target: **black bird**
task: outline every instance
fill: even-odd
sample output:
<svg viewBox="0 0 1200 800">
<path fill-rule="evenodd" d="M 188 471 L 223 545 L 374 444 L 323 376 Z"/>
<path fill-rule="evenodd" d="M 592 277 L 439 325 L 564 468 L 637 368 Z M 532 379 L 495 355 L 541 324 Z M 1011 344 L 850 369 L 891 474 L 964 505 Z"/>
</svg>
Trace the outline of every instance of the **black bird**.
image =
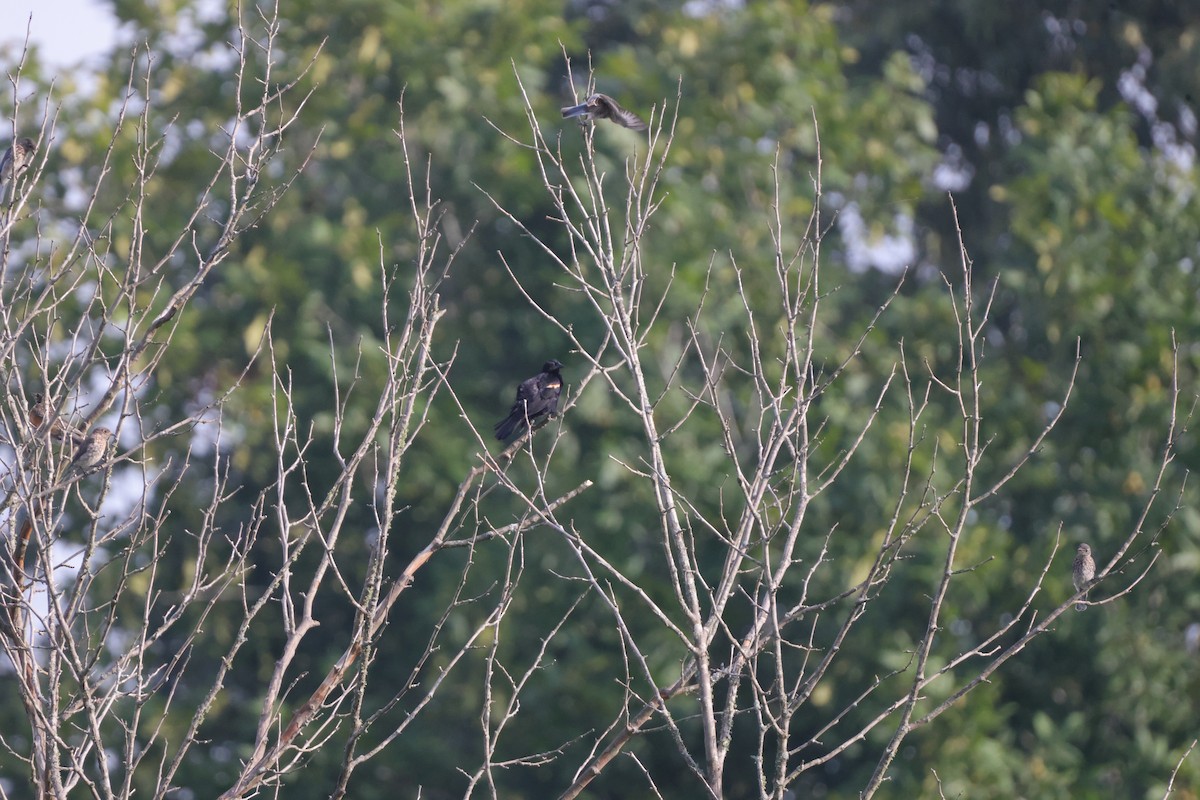
<svg viewBox="0 0 1200 800">
<path fill-rule="evenodd" d="M 622 108 L 610 97 L 601 93 L 594 93 L 583 103 L 575 106 L 565 107 L 561 109 L 564 118 L 581 117 L 584 121 L 599 119 L 609 119 L 620 126 L 639 131 L 644 130 L 649 126 L 636 115 Z"/>
<path fill-rule="evenodd" d="M 17 141 L 5 151 L 3 156 L 0 160 L 0 184 L 6 183 L 15 176 L 19 176 L 29 165 L 32 161 L 35 153 L 35 144 L 32 139 L 26 137 Z"/>
<path fill-rule="evenodd" d="M 552 359 L 543 364 L 541 373 L 521 382 L 517 389 L 516 399 L 507 417 L 496 424 L 494 430 L 497 439 L 503 441 L 524 430 L 526 426 L 545 416 L 553 415 L 556 411 L 563 384 L 560 372 L 562 365 L 559 361 Z"/>
</svg>

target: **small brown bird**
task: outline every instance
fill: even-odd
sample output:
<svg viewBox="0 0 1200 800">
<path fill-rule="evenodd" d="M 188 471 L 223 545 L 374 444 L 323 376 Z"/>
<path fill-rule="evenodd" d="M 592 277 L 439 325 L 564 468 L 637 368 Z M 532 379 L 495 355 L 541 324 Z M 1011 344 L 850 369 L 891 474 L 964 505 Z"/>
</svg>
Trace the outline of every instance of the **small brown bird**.
<svg viewBox="0 0 1200 800">
<path fill-rule="evenodd" d="M 595 93 L 588 97 L 584 103 L 574 106 L 561 108 L 563 118 L 573 118 L 578 117 L 585 121 L 599 119 L 609 119 L 620 126 L 639 131 L 644 130 L 649 126 L 636 115 L 620 107 L 618 103 L 610 97 L 601 93 Z"/>
<path fill-rule="evenodd" d="M 33 401 L 28 410 L 30 424 L 35 428 L 39 427 L 45 420 L 48 413 L 48 410 L 43 393 L 35 393 Z"/>
<path fill-rule="evenodd" d="M 0 184 L 6 183 L 15 176 L 19 177 L 28 167 L 32 161 L 36 151 L 35 144 L 32 139 L 26 137 L 18 140 L 6 150 L 0 161 Z"/>
<path fill-rule="evenodd" d="M 80 445 L 66 472 L 66 477 L 71 477 L 77 474 L 85 474 L 103 462 L 108 455 L 114 443 L 112 430 L 101 427 L 93 429 Z"/>
<path fill-rule="evenodd" d="M 35 393 L 34 401 L 30 406 L 28 411 L 30 424 L 34 429 L 39 428 L 54 411 L 46 401 L 42 393 Z M 73 439 L 77 435 L 74 431 L 70 431 L 67 425 L 61 417 L 55 415 L 48 431 L 52 437 L 60 442 L 69 438 Z"/>
<path fill-rule="evenodd" d="M 1073 563 L 1073 583 L 1076 590 L 1080 590 L 1094 579 L 1096 569 L 1090 546 L 1086 543 L 1081 543 L 1077 549 L 1077 554 Z M 1086 608 L 1086 604 L 1079 601 L 1076 605 L 1076 611 L 1082 611 Z M 1085 593 L 1082 599 L 1086 599 Z"/>
</svg>

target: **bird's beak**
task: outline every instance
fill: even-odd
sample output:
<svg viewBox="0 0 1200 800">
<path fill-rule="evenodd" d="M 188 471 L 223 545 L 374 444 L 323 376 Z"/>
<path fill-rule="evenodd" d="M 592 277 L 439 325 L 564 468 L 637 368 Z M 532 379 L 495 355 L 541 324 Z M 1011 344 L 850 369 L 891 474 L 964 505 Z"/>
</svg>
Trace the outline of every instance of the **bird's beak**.
<svg viewBox="0 0 1200 800">
<path fill-rule="evenodd" d="M 575 106 L 561 108 L 563 118 L 571 118 L 581 116 L 586 112 L 588 106 L 586 102 Z"/>
</svg>

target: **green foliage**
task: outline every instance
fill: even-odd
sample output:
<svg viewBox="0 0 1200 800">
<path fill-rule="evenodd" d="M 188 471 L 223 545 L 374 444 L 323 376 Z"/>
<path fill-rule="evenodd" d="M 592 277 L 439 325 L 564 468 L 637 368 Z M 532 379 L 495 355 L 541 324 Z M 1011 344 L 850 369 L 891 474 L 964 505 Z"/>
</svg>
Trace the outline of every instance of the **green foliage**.
<svg viewBox="0 0 1200 800">
<path fill-rule="evenodd" d="M 543 129 L 558 127 L 563 152 L 579 153 L 583 137 L 557 113 L 571 99 L 562 53 L 570 55 L 579 89 L 589 51 L 599 87 L 644 116 L 678 116 L 662 201 L 642 255 L 656 266 L 646 296 L 668 295 L 644 354 L 665 386 L 702 297 L 704 323 L 738 359 L 751 348 L 736 288 L 746 287 L 768 362 L 783 355 L 773 269 L 820 232 L 823 315 L 814 336 L 818 367 L 828 375 L 851 356 L 895 283 L 890 276 L 851 271 L 836 231 L 806 231 L 819 168 L 826 224 L 853 202 L 876 242 L 901 219 L 916 219 L 916 269 L 838 382 L 821 399 L 817 459 L 834 464 L 863 423 L 903 351 L 917 398 L 929 387 L 932 404 L 912 452 L 911 471 L 949 493 L 962 449 L 953 400 L 940 388 L 962 364 L 952 303 L 963 295 L 949 207 L 930 179 L 948 137 L 965 146 L 977 177 L 957 205 L 980 300 L 996 286 L 981 388 L 989 458 L 980 480 L 996 481 L 1032 444 L 1067 389 L 1077 350 L 1082 358 L 1067 413 L 1024 472 L 980 516 L 958 559 L 977 573 L 949 594 L 933 668 L 987 635 L 1019 604 L 1061 535 L 1061 548 L 1038 603 L 1056 604 L 1070 593 L 1069 560 L 1075 541 L 1088 540 L 1105 561 L 1147 501 L 1171 412 L 1172 343 L 1180 344 L 1179 381 L 1192 386 L 1197 370 L 1200 217 L 1195 164 L 1148 144 L 1138 114 L 1116 101 L 1116 67 L 1092 48 L 1063 66 L 1037 34 L 1033 7 L 938 3 L 950 22 L 908 4 L 870 9 L 877 30 L 864 30 L 861 3 L 646 4 L 589 15 L 602 5 L 537 2 L 316 3 L 288 3 L 275 76 L 285 82 L 313 60 L 305 95 L 273 113 L 301 117 L 276 178 L 306 167 L 276 210 L 244 238 L 178 330 L 174 352 L 149 389 L 168 420 L 201 396 L 232 386 L 254 354 L 270 319 L 275 363 L 287 365 L 300 418 L 313 427 L 312 493 L 327 491 L 337 471 L 331 403 L 336 390 L 348 409 L 346 439 L 365 429 L 388 370 L 378 262 L 401 285 L 417 252 L 397 131 L 402 109 L 412 171 L 442 200 L 440 229 L 449 247 L 464 246 L 440 292 L 448 316 L 438 348 L 463 411 L 440 395 L 405 474 L 394 569 L 425 543 L 479 449 L 460 414 L 485 431 L 511 402 L 514 383 L 550 356 L 576 370 L 566 343 L 513 285 L 510 268 L 536 304 L 577 323 L 576 336 L 597 342 L 606 332 L 580 299 L 560 289 L 551 259 L 494 209 L 499 204 L 551 246 L 563 243 L 531 154 L 522 87 Z M 892 768 L 887 796 L 1058 797 L 1155 796 L 1190 741 L 1200 689 L 1182 642 L 1200 607 L 1194 586 L 1200 527 L 1181 469 L 1197 467 L 1197 444 L 1187 432 L 1165 487 L 1186 508 L 1161 533 L 1162 560 L 1130 596 L 1071 617 L 912 739 Z M 149 45 L 159 86 L 144 127 L 169 131 L 170 147 L 156 153 L 149 249 L 161 250 L 215 163 L 211 142 L 236 109 L 227 64 L 204 56 L 239 38 L 233 7 L 202 17 L 196 5 L 118 1 L 113 10 Z M 593 525 L 582 536 L 665 606 L 671 599 L 652 498 L 623 465 L 643 466 L 637 418 L 596 381 L 566 418 L 547 496 L 595 479 L 573 512 Z M 555 668 L 529 684 L 507 757 L 566 747 L 564 759 L 503 774 L 500 797 L 546 797 L 568 785 L 597 719 L 615 717 L 623 694 L 610 675 L 622 639 L 596 597 L 584 598 L 553 645 Z M 812 506 L 799 557 L 816 558 L 829 528 L 831 568 L 812 590 L 832 594 L 866 569 L 861 543 L 882 541 L 909 453 L 908 402 L 894 387 L 844 480 Z M 392 797 L 399 782 L 432 798 L 460 796 L 463 767 L 478 762 L 481 661 L 453 673 L 432 708 L 354 779 L 352 797 Z M 913 541 L 900 572 L 862 623 L 873 635 L 850 644 L 812 702 L 825 709 L 847 706 L 878 674 L 909 669 L 941 565 L 939 531 L 930 526 Z M 495 599 L 492 579 L 514 558 L 524 569 L 511 604 L 522 625 L 501 628 L 501 655 L 519 665 L 574 603 L 571 554 L 561 539 L 539 533 L 505 548 L 480 547 L 464 595 Z M 213 796 L 246 756 L 261 686 L 281 643 L 266 633 L 241 654 L 240 669 L 201 734 L 213 742 L 180 775 L 197 796 Z M 99 179 L 112 105 L 125 91 L 129 55 L 118 51 L 91 96 L 69 96 L 48 175 L 79 168 L 85 181 Z M 457 594 L 465 551 L 431 564 L 383 639 L 374 668 L 401 682 L 415 665 L 413 653 Z M 257 363 L 230 404 L 239 442 L 230 463 L 249 498 L 275 473 L 271 372 Z M 682 493 L 703 495 L 706 519 L 733 518 L 716 419 L 700 417 L 667 454 Z M 965 102 L 903 52 L 902 32 L 937 23 L 933 44 L 965 36 L 955 54 L 985 88 Z M 887 725 L 794 787 L 800 796 L 857 797 L 892 730 Z M 114 256 L 131 259 L 127 190 L 143 139 L 130 127 L 118 136 L 100 200 L 115 213 Z M 353 610 L 322 597 L 323 631 L 308 644 L 296 698 L 325 674 Z M 594 133 L 615 205 L 627 156 L 646 148 L 645 137 L 607 126 Z M 654 619 L 638 631 L 658 680 L 673 681 L 686 655 Z M 330 745 L 287 789 L 289 798 L 327 797 L 340 748 Z M 172 522 L 187 529 L 209 484 L 193 469 L 179 488 Z M 666 734 L 637 740 L 638 759 L 685 773 Z M 595 797 L 619 797 L 642 773 L 619 760 L 596 785 Z M 520 506 L 507 495 L 481 503 L 479 529 L 508 520 Z M 967 146 L 966 131 L 1010 121 L 1012 140 Z M 213 665 L 234 631 L 214 615 L 212 647 L 191 657 Z M 448 621 L 449 643 L 462 641 L 483 612 L 476 607 Z M 66 217 L 66 179 L 46 182 L 47 208 Z M 866 703 L 836 729 L 851 732 L 879 712 Z M 366 542 L 343 541 L 343 562 L 366 564 Z M 1165 59 L 1179 81 L 1178 61 L 1195 57 L 1182 38 Z M 735 380 L 730 402 L 748 404 L 753 383 Z M 662 412 L 682 415 L 690 399 L 675 391 Z M 183 575 L 202 567 L 165 553 L 165 563 Z M 757 791 L 743 776 L 731 776 L 730 797 Z M 1175 786 L 1200 784 L 1194 755 Z M 735 436 L 750 453 L 757 433 L 749 424 Z M 401 318 L 408 298 L 392 295 L 391 318 Z M 532 469 L 515 465 L 510 476 L 530 486 Z M 783 241 L 773 242 L 768 220 L 779 213 Z M 947 696 L 940 686 L 922 700 L 924 711 Z M 188 642 L 162 641 L 163 660 Z M 371 530 L 371 509 L 361 509 L 358 530 Z M 684 779 L 672 797 L 699 796 Z"/>
</svg>

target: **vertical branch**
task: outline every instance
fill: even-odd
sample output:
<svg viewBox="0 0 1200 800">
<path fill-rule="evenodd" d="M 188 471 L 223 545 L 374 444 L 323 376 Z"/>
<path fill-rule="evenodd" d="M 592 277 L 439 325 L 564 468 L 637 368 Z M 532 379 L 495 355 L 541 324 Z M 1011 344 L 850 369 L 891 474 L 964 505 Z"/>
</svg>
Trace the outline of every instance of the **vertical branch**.
<svg viewBox="0 0 1200 800">
<path fill-rule="evenodd" d="M 981 356 L 981 336 L 988 309 L 985 305 L 977 320 L 974 298 L 972 264 L 963 241 L 956 210 L 951 199 L 958 239 L 963 293 L 961 305 L 952 299 L 951 306 L 955 314 L 959 357 L 954 386 L 939 382 L 951 395 L 958 408 L 961 427 L 962 477 L 955 489 L 960 498 L 956 518 L 950 523 L 944 519 L 942 509 L 948 497 L 939 499 L 935 516 L 943 525 L 948 538 L 941 576 L 931 600 L 927 624 L 916 654 L 915 673 L 895 731 L 885 748 L 863 793 L 863 797 L 870 797 L 878 790 L 901 744 L 912 729 L 912 720 L 922 687 L 927 678 L 927 670 L 937 631 L 941 628 L 940 618 L 943 604 L 951 583 L 957 572 L 955 561 L 961 539 L 977 501 L 975 497 L 975 475 L 982 456 L 979 360 Z M 947 280 L 948 289 L 953 296 L 953 285 Z"/>
</svg>

